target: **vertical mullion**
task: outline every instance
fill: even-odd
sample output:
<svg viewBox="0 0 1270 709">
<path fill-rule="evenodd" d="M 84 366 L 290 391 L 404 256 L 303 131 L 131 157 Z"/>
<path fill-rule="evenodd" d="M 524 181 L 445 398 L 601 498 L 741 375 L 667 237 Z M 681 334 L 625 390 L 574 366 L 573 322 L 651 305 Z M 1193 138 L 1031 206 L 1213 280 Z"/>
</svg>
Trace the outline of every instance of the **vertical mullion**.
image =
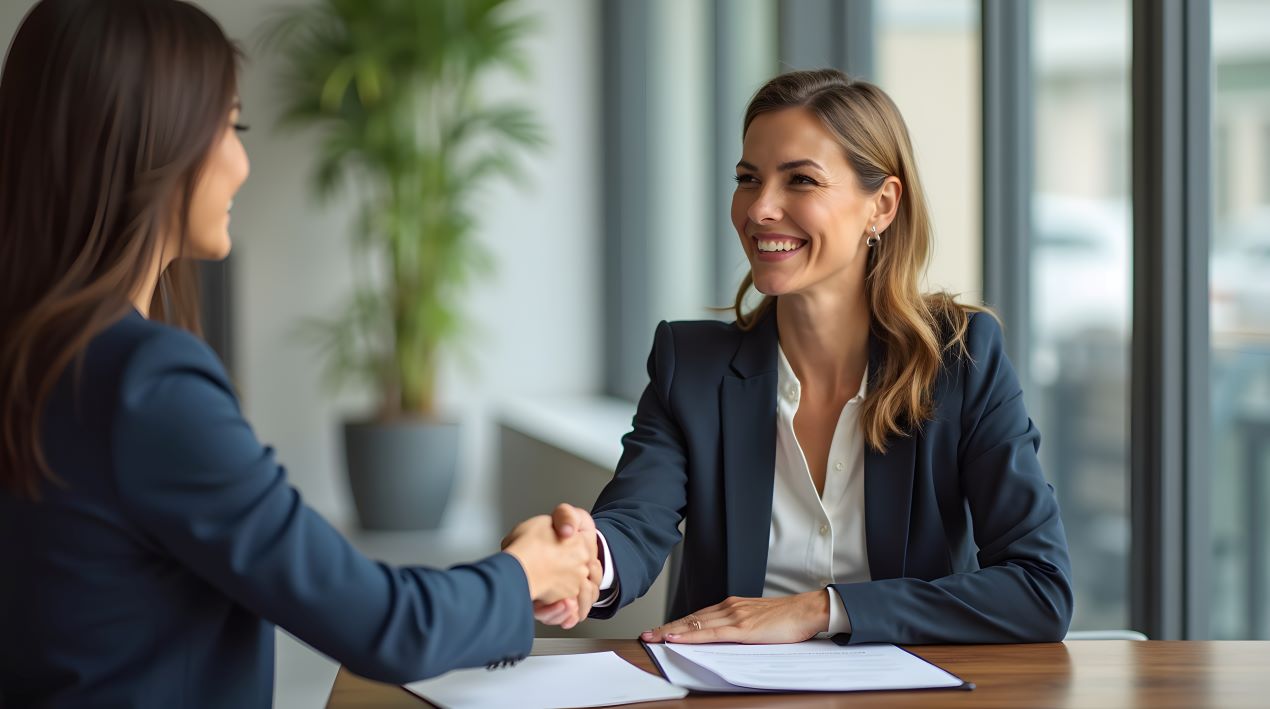
<svg viewBox="0 0 1270 709">
<path fill-rule="evenodd" d="M 1202 569 L 1207 493 L 1205 443 L 1208 424 L 1207 283 L 1209 204 L 1209 3 L 1205 0 L 1135 0 L 1133 6 L 1133 295 L 1133 327 L 1131 389 L 1131 617 L 1133 625 L 1157 639 L 1176 639 L 1206 632 Z"/>
<path fill-rule="evenodd" d="M 780 0 L 778 7 L 778 53 L 781 71 L 813 69 L 833 65 L 836 53 L 833 47 L 832 17 L 834 0 Z"/>
<path fill-rule="evenodd" d="M 604 259 L 605 286 L 604 377 L 605 394 L 636 400 L 644 385 L 642 358 L 647 351 L 648 333 L 644 332 L 650 310 L 646 295 L 651 259 L 643 239 L 647 232 L 648 177 L 652 171 L 648 151 L 648 72 L 652 3 L 607 0 L 602 7 L 603 62 L 604 198 L 606 221 Z"/>
<path fill-rule="evenodd" d="M 1008 332 L 1006 349 L 1021 381 L 1028 381 L 1029 306 L 1028 288 L 1033 148 L 1030 3 L 1007 0 L 983 0 L 981 7 L 983 162 L 983 265 L 984 301 L 999 314 Z"/>
<path fill-rule="evenodd" d="M 839 24 L 842 39 L 838 42 L 839 56 L 836 65 L 852 77 L 874 80 L 875 66 L 875 45 L 874 0 L 841 0 L 838 9 L 840 17 Z"/>
<path fill-rule="evenodd" d="M 1209 520 L 1212 468 L 1209 446 L 1211 418 L 1210 354 L 1211 350 L 1209 267 L 1213 205 L 1212 182 L 1213 69 L 1211 33 L 1212 0 L 1186 0 L 1183 21 L 1186 94 L 1185 156 L 1186 202 L 1187 209 L 1184 251 L 1185 305 L 1186 310 L 1184 436 L 1186 455 L 1183 476 L 1185 514 L 1183 630 L 1185 638 L 1206 639 L 1211 636 L 1209 607 L 1210 557 L 1210 527 Z"/>
<path fill-rule="evenodd" d="M 874 0 L 779 0 L 779 54 L 782 70 L 835 67 L 853 77 L 871 78 L 874 66 Z"/>
<path fill-rule="evenodd" d="M 725 307 L 731 305 L 746 267 L 746 259 L 731 222 L 730 209 L 734 185 L 729 178 L 740 155 L 742 138 L 741 133 L 744 111 L 752 94 L 778 71 L 775 24 L 777 13 L 775 0 L 714 0 L 714 99 L 712 108 L 713 144 L 712 178 L 716 183 L 714 221 L 715 243 L 713 305 Z"/>
</svg>

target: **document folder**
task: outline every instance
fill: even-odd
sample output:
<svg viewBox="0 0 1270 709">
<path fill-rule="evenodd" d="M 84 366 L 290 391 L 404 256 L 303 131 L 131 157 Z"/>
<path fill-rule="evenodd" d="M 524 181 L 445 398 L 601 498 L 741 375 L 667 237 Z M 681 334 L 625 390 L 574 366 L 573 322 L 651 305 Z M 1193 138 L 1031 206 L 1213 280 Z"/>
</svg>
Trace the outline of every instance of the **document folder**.
<svg viewBox="0 0 1270 709">
<path fill-rule="evenodd" d="M 667 681 L 689 690 L 712 692 L 822 691 L 832 692 L 931 689 L 974 689 L 973 685 L 903 649 L 889 644 L 838 645 L 829 640 L 812 640 L 801 643 L 777 645 L 710 644 L 706 645 L 642 644 Z"/>
</svg>

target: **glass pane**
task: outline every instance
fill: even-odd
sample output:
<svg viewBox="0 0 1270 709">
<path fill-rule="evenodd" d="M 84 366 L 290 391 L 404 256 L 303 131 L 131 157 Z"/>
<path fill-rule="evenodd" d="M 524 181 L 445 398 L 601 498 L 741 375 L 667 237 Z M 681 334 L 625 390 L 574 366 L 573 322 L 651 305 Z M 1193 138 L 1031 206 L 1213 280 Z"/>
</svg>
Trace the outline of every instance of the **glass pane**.
<svg viewBox="0 0 1270 709">
<path fill-rule="evenodd" d="M 1043 435 L 1040 459 L 1058 493 L 1071 550 L 1076 596 L 1073 629 L 1127 628 L 1127 576 L 1129 545 L 1128 488 L 1128 429 L 1130 302 L 1129 101 L 1130 27 L 1128 0 L 1036 0 L 1032 6 L 1035 155 L 1030 253 L 1029 361 L 1023 386 L 1030 410 Z"/>
<path fill-rule="evenodd" d="M 1214 218 L 1210 265 L 1211 377 L 1211 547 L 1210 626 L 1213 637 L 1236 639 L 1270 638 L 1270 527 L 1265 510 L 1270 509 L 1270 330 L 1270 3 L 1247 0 L 1217 0 L 1213 3 L 1212 40 L 1215 67 L 1213 159 L 1214 179 Z"/>
<path fill-rule="evenodd" d="M 930 287 L 962 294 L 964 302 L 982 302 L 981 268 L 982 258 L 981 219 L 980 24 L 978 0 L 889 0 L 876 3 L 878 84 L 894 99 L 907 123 L 930 208 L 934 232 L 933 256 L 927 276 Z"/>
</svg>

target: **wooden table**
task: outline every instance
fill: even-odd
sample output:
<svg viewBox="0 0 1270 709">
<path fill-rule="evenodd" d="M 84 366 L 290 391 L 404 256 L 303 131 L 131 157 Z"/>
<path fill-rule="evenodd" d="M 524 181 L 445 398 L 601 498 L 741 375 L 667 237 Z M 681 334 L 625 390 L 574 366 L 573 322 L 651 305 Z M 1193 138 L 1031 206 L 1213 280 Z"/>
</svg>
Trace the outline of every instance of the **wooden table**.
<svg viewBox="0 0 1270 709">
<path fill-rule="evenodd" d="M 1199 709 L 1205 707 L 1270 707 L 1270 641 L 1073 641 L 1051 644 L 975 646 L 914 646 L 907 649 L 978 686 L 976 690 L 932 690 L 897 692 L 730 695 L 691 694 L 683 700 L 632 705 L 668 709 L 683 707 L 793 707 L 825 709 L 832 707 L 973 707 L 985 709 L 1000 707 L 1071 707 L 1075 708 L 1120 707 Z M 341 668 L 332 689 L 327 709 L 397 707 L 418 709 L 429 704 L 400 687 L 367 681 Z M 613 650 L 639 668 L 657 673 L 649 657 L 636 640 L 546 639 L 537 639 L 532 654 L 543 655 Z"/>
</svg>

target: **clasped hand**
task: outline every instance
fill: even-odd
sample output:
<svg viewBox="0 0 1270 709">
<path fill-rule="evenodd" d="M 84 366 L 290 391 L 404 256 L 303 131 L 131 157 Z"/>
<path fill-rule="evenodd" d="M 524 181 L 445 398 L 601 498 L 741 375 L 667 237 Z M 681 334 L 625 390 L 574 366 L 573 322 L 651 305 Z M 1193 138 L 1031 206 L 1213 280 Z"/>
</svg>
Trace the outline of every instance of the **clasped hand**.
<svg viewBox="0 0 1270 709">
<path fill-rule="evenodd" d="M 560 504 L 551 516 L 539 515 L 521 523 L 502 541 L 502 548 L 519 560 L 525 571 L 534 605 L 535 618 L 541 622 L 570 629 L 586 617 L 597 598 L 603 571 L 599 558 L 595 525 L 588 512 L 567 504 Z"/>
</svg>

